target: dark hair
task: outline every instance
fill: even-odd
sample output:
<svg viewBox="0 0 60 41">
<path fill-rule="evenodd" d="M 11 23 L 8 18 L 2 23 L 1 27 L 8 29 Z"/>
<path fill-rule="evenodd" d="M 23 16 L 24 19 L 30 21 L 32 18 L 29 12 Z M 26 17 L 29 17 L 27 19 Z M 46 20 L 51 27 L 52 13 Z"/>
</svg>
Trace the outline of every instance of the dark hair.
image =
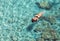
<svg viewBox="0 0 60 41">
<path fill-rule="evenodd" d="M 32 22 L 36 22 L 37 20 L 32 19 Z"/>
</svg>

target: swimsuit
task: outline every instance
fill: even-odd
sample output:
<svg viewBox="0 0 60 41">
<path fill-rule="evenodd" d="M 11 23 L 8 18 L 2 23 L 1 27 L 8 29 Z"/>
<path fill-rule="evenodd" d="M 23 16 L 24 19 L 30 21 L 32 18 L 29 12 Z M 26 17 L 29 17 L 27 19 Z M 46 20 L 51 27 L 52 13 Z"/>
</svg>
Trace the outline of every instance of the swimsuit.
<svg viewBox="0 0 60 41">
<path fill-rule="evenodd" d="M 39 18 L 41 16 L 36 15 L 35 17 Z"/>
</svg>

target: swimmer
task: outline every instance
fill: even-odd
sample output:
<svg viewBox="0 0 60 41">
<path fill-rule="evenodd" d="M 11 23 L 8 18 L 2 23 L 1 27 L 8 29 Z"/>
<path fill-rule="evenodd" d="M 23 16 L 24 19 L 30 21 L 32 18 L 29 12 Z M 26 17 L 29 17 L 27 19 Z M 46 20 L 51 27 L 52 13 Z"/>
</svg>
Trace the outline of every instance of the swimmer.
<svg viewBox="0 0 60 41">
<path fill-rule="evenodd" d="M 32 22 L 36 22 L 44 13 L 45 12 L 41 12 L 38 14 L 34 16 L 36 17 L 32 18 Z"/>
</svg>

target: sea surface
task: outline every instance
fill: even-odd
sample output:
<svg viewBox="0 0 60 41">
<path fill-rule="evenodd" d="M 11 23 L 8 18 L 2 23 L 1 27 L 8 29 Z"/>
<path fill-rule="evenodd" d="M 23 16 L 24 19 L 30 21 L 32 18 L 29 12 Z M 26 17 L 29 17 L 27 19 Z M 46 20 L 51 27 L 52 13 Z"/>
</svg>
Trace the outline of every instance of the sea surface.
<svg viewBox="0 0 60 41">
<path fill-rule="evenodd" d="M 0 0 L 0 41 L 46 41 L 44 40 L 45 38 L 48 39 L 46 38 L 50 39 L 50 40 L 51 41 L 51 40 L 52 39 L 56 39 L 56 41 L 60 41 L 60 0 Z M 53 6 L 49 9 L 44 9 L 46 8 L 44 6 L 45 6 L 46 5 L 42 6 L 44 8 L 40 8 L 38 7 L 36 3 L 37 3 L 37 2 L 41 4 L 42 1 L 48 2 Z M 31 19 L 37 14 L 41 12 L 44 12 L 45 11 L 44 15 L 41 17 L 46 17 L 44 18 L 39 19 L 37 22 L 32 22 Z M 52 36 L 51 36 L 51 32 L 48 31 L 52 30 L 53 31 L 52 34 L 53 32 Z M 46 33 L 50 33 L 50 34 L 46 34 Z M 52 37 L 53 35 L 53 38 L 50 37 Z M 46 29 L 48 30 L 45 30 Z M 52 40 L 53 41 L 55 40 Z"/>
</svg>

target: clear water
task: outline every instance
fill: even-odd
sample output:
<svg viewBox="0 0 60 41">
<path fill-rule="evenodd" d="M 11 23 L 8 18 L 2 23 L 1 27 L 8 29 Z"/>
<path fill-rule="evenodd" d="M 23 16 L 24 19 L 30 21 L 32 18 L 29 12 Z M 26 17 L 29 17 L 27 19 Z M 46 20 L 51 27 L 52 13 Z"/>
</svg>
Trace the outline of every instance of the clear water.
<svg viewBox="0 0 60 41">
<path fill-rule="evenodd" d="M 54 16 L 58 15 L 58 18 L 56 18 L 56 22 L 57 20 L 56 24 L 52 25 L 51 26 L 50 24 L 51 28 L 55 29 L 58 34 L 60 32 L 59 28 L 60 30 L 60 15 L 59 17 L 60 13 L 60 9 L 58 8 L 60 8 L 60 4 L 55 5 L 51 8 L 53 9 L 48 10 L 42 9 L 38 7 L 35 3 L 38 2 L 45 1 L 43 0 L 0 0 L 0 41 L 36 41 L 36 38 L 41 37 L 41 33 L 43 32 L 35 32 L 33 31 L 35 28 L 40 27 L 45 29 L 46 25 L 41 24 L 44 22 L 48 23 L 50 22 L 45 22 L 47 21 L 43 20 L 44 21 L 40 20 L 38 22 L 32 23 L 31 20 L 34 16 L 36 14 L 42 11 L 45 11 L 44 17 L 45 15 L 46 17 L 49 16 Z M 55 4 L 60 2 L 60 0 L 45 0 L 51 2 L 51 3 L 55 2 Z M 56 12 L 58 13 L 55 13 Z M 59 36 L 60 36 L 60 35 L 59 34 Z"/>
</svg>

